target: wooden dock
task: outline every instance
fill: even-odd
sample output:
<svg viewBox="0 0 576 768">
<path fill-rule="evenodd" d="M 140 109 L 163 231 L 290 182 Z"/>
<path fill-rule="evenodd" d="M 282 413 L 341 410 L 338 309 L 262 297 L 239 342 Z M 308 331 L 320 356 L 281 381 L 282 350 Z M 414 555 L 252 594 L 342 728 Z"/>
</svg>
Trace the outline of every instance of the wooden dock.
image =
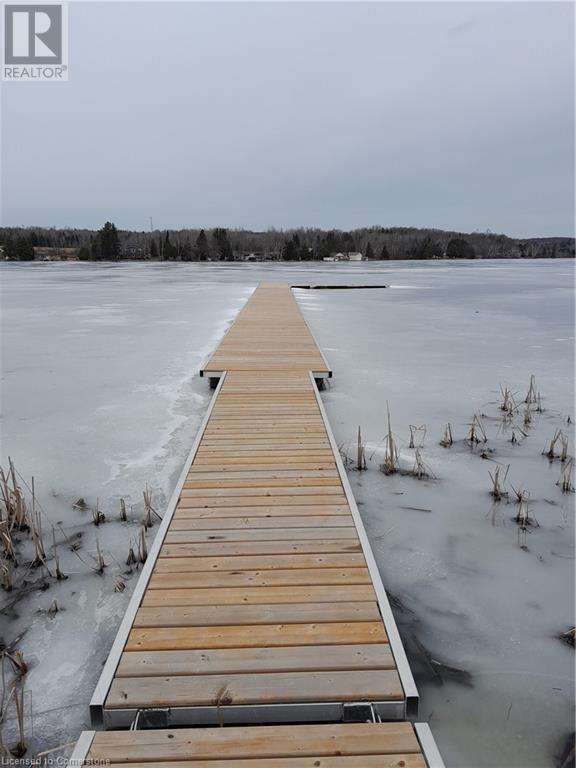
<svg viewBox="0 0 576 768">
<path fill-rule="evenodd" d="M 407 768 L 426 765 L 420 747 L 434 754 L 433 740 L 423 726 L 389 722 L 417 716 L 418 695 L 372 552 L 314 381 L 332 375 L 287 285 L 259 285 L 202 371 L 218 382 L 212 401 L 166 513 L 91 702 L 93 725 L 110 729 L 133 728 L 145 730 L 84 734 L 82 755 L 119 762 L 162 762 L 244 766 L 346 766 L 397 765 L 371 759 L 400 754 Z"/>
</svg>

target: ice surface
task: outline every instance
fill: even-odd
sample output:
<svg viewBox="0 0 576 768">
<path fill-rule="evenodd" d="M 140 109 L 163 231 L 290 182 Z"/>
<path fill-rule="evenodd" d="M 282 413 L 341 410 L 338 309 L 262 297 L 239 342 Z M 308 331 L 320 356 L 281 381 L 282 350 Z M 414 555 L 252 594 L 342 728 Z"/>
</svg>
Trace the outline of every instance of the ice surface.
<svg viewBox="0 0 576 768">
<path fill-rule="evenodd" d="M 286 265 L 136 264 L 2 264 L 2 459 L 11 454 L 24 477 L 35 476 L 37 493 L 48 520 L 57 523 L 57 541 L 82 539 L 77 554 L 59 545 L 66 580 L 20 600 L 2 615 L 2 639 L 21 648 L 30 666 L 26 684 L 34 711 L 33 749 L 47 749 L 75 738 L 88 723 L 87 705 L 138 574 L 126 574 L 125 557 L 140 528 L 144 484 L 152 487 L 155 507 L 161 514 L 211 395 L 197 371 L 259 280 L 299 283 L 387 283 L 390 289 L 363 291 L 297 291 L 298 300 L 335 374 L 323 398 L 338 442 L 346 449 L 361 424 L 371 459 L 367 472 L 350 471 L 350 478 L 406 643 L 423 698 L 422 717 L 428 719 L 449 767 L 552 766 L 572 727 L 574 654 L 557 636 L 574 623 L 574 496 L 564 496 L 557 486 L 560 463 L 551 464 L 540 454 L 557 427 L 569 433 L 573 454 L 573 382 L 573 263 L 564 261 L 500 262 L 406 262 Z M 378 469 L 388 400 L 404 467 L 412 466 L 408 424 L 427 426 L 422 458 L 436 479 L 383 475 Z M 544 413 L 535 415 L 527 439 L 513 446 L 498 407 L 501 383 L 523 397 L 532 373 L 543 396 Z M 509 482 L 530 492 L 530 510 L 541 526 L 527 534 L 527 552 L 519 547 L 514 503 L 494 503 L 488 492 L 494 461 L 510 465 Z M 490 460 L 463 443 L 473 413 L 484 413 Z M 97 497 L 108 521 L 95 528 L 90 512 L 71 507 L 80 495 L 92 506 Z M 108 565 L 103 576 L 92 571 L 97 538 Z M 447 450 L 438 445 L 447 421 L 451 422 L 456 444 Z M 119 496 L 126 498 L 130 522 L 118 522 Z M 468 675 L 427 662 L 427 655 Z M 52 618 L 47 612 L 55 599 L 60 609 Z M 124 592 L 113 591 L 119 578 L 127 585 Z M 14 592 L 1 598 L 4 605 L 14 602 Z"/>
</svg>

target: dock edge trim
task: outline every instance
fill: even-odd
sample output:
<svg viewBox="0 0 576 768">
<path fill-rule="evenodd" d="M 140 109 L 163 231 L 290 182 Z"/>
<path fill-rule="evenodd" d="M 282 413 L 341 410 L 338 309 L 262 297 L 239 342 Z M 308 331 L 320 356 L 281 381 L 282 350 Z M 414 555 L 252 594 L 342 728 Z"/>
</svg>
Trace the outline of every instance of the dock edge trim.
<svg viewBox="0 0 576 768">
<path fill-rule="evenodd" d="M 445 768 L 445 764 L 441 756 L 430 728 L 427 723 L 414 723 L 414 729 L 427 764 L 427 768 Z"/>
<path fill-rule="evenodd" d="M 183 487 L 203 436 L 217 399 L 226 377 L 225 373 L 220 379 L 211 399 L 168 504 L 141 573 L 139 577 L 121 622 L 90 702 L 90 710 L 91 722 L 93 726 L 101 726 L 103 722 L 104 705 L 137 611 L 142 600 L 181 495 Z"/>
<path fill-rule="evenodd" d="M 87 731 L 82 731 L 66 764 L 71 768 L 79 767 L 84 765 L 89 753 L 96 732 L 92 730 Z"/>
<path fill-rule="evenodd" d="M 396 664 L 401 682 L 406 698 L 406 718 L 417 719 L 419 711 L 419 695 L 400 635 L 390 605 L 374 555 L 343 464 L 339 449 L 334 436 L 319 392 L 316 386 L 313 375 L 309 373 L 317 403 L 321 413 L 343 487 L 357 530 L 359 538 L 376 594 L 382 618 L 388 637 L 389 644 Z"/>
<path fill-rule="evenodd" d="M 290 292 L 298 308 L 298 309 L 311 337 L 314 342 L 321 357 L 325 364 L 326 372 L 320 375 L 317 373 L 313 374 L 315 379 L 322 378 L 332 378 L 333 372 L 326 358 L 322 348 L 319 344 L 300 306 L 294 291 L 294 287 L 290 285 Z"/>
</svg>

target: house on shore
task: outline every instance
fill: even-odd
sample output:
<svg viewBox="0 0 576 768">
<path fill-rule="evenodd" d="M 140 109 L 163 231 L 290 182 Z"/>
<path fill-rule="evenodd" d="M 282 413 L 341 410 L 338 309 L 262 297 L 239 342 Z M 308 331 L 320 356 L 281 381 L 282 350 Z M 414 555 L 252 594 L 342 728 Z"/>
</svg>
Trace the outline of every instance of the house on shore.
<svg viewBox="0 0 576 768">
<path fill-rule="evenodd" d="M 37 261 L 74 261 L 78 260 L 79 248 L 69 247 L 54 247 L 34 246 L 34 259 Z"/>
<path fill-rule="evenodd" d="M 342 261 L 363 261 L 363 256 L 361 252 L 347 252 L 345 253 L 339 252 L 323 258 L 323 261 L 335 262 Z"/>
</svg>

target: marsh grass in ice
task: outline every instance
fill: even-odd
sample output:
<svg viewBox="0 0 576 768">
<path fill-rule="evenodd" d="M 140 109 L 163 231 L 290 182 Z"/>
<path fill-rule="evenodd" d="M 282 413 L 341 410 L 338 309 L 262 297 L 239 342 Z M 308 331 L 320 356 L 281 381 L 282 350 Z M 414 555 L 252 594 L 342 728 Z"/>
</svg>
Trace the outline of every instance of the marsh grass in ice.
<svg viewBox="0 0 576 768">
<path fill-rule="evenodd" d="M 2 358 L 3 462 L 10 453 L 24 477 L 36 476 L 36 492 L 47 519 L 57 525 L 62 570 L 69 578 L 14 601 L 14 594 L 3 595 L 2 638 L 22 651 L 29 667 L 25 687 L 35 716 L 30 752 L 71 741 L 88 722 L 87 705 L 140 569 L 138 562 L 126 565 L 131 547 L 137 561 L 144 513 L 142 491 L 150 487 L 154 509 L 161 514 L 211 396 L 206 382 L 195 375 L 257 282 L 388 284 L 388 289 L 364 291 L 296 291 L 297 299 L 335 374 L 323 397 L 337 441 L 351 458 L 350 478 L 423 695 L 422 717 L 429 720 L 448 765 L 460 768 L 552 766 L 564 748 L 573 718 L 573 649 L 558 637 L 573 626 L 573 496 L 557 485 L 566 462 L 543 456 L 558 429 L 568 438 L 568 454 L 573 456 L 573 306 L 571 262 L 508 262 L 227 265 L 194 264 L 66 265 L 2 265 Z M 542 408 L 533 403 L 527 424 L 523 402 L 534 374 Z M 387 433 L 393 437 L 398 471 L 384 475 Z M 490 478 L 500 466 L 503 489 L 498 501 Z M 359 426 L 366 471 L 357 472 Z M 501 409 L 505 391 L 521 409 Z M 145 536 L 149 545 L 158 527 L 155 515 Z M 106 521 L 94 526 L 95 500 Z M 101 574 L 95 572 L 99 548 L 106 565 Z M 125 499 L 127 520 L 121 521 L 120 498 Z M 4 737 L 14 738 L 13 720 Z M 520 512 L 515 490 L 525 502 Z"/>
</svg>

